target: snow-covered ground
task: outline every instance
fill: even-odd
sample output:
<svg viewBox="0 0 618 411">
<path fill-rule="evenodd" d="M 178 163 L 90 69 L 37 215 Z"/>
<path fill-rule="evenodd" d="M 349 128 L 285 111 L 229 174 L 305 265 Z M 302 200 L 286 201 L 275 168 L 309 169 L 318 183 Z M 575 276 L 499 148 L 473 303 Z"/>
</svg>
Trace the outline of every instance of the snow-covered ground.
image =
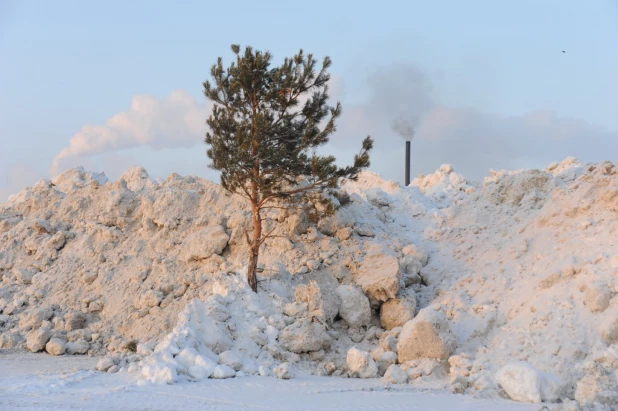
<svg viewBox="0 0 618 411">
<path fill-rule="evenodd" d="M 309 410 L 326 409 L 349 410 L 377 409 L 400 410 L 522 410 L 538 410 L 540 406 L 521 404 L 505 400 L 477 399 L 470 397 L 439 392 L 413 389 L 406 386 L 393 386 L 376 379 L 369 380 L 328 377 L 300 376 L 291 380 L 282 380 L 274 378 L 250 377 L 217 380 L 209 379 L 196 383 L 187 382 L 171 385 L 158 385 L 140 382 L 135 374 L 118 374 L 100 373 L 93 370 L 97 358 L 78 356 L 53 357 L 44 354 L 20 353 L 5 353 L 0 353 L 0 409 L 93 409 L 128 410 L 169 410 L 173 409 L 194 410 L 198 409 L 237 410 L 263 409 L 272 410 Z"/>
</svg>

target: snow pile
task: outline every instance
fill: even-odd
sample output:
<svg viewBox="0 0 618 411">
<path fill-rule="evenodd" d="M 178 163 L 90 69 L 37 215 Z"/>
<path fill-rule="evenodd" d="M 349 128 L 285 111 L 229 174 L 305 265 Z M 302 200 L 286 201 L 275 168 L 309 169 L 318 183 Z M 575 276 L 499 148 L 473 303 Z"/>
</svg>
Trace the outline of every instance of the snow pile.
<svg viewBox="0 0 618 411">
<path fill-rule="evenodd" d="M 287 325 L 281 314 L 267 314 L 273 311 L 272 302 L 266 297 L 252 292 L 244 279 L 239 276 L 219 277 L 213 288 L 213 293 L 203 302 L 197 299 L 192 300 L 180 314 L 177 326 L 154 349 L 153 353 L 142 364 L 142 373 L 145 378 L 156 383 L 173 383 L 180 374 L 191 380 L 200 380 L 206 378 L 226 378 L 251 374 L 272 375 L 273 369 L 280 365 L 278 360 L 293 359 L 292 353 L 282 351 L 277 340 L 279 332 Z M 265 306 L 271 306 L 268 310 Z"/>
<path fill-rule="evenodd" d="M 582 165 L 571 157 L 546 169 L 492 172 L 482 185 L 471 184 L 447 165 L 405 187 L 364 172 L 357 182 L 347 182 L 331 196 L 339 207 L 334 215 L 313 224 L 304 215 L 273 210 L 264 217 L 267 230 L 276 227 L 281 237 L 269 240 L 262 250 L 258 277 L 260 293 L 252 293 L 245 284 L 246 246 L 243 233 L 251 226 L 245 202 L 206 180 L 172 174 L 164 182 L 150 179 L 144 169 L 130 169 L 115 183 L 81 169 L 70 170 L 52 182 L 42 181 L 0 205 L 0 348 L 19 347 L 54 355 L 107 354 L 96 367 L 107 372 L 140 371 L 141 378 L 156 383 L 256 375 L 290 378 L 303 373 L 366 378 L 382 377 L 385 382 L 491 397 L 501 396 L 525 402 L 572 401 L 591 407 L 618 407 L 618 260 L 617 245 L 618 179 L 614 163 Z"/>
<path fill-rule="evenodd" d="M 423 194 L 439 204 L 448 206 L 454 201 L 462 200 L 468 194 L 474 191 L 475 187 L 470 183 L 461 175 L 455 172 L 453 168 L 450 164 L 443 164 L 435 173 L 428 175 L 420 175 L 412 181 L 411 186 L 417 186 Z"/>
</svg>

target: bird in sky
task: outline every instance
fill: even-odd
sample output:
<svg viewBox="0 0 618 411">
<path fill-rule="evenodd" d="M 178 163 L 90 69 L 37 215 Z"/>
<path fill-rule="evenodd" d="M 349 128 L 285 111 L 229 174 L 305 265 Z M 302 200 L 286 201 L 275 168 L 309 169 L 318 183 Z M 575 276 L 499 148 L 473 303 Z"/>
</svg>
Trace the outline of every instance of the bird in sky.
<svg viewBox="0 0 618 411">
<path fill-rule="evenodd" d="M 566 53 L 566 51 L 564 50 L 562 50 L 562 53 Z"/>
</svg>

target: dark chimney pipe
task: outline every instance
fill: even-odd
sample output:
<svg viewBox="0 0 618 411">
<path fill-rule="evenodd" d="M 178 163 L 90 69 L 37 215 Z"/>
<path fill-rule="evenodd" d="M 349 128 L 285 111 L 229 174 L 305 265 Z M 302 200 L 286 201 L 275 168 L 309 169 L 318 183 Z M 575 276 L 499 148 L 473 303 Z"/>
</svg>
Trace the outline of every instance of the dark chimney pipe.
<svg viewBox="0 0 618 411">
<path fill-rule="evenodd" d="M 408 186 L 410 183 L 410 146 L 411 142 L 406 140 L 405 164 L 405 186 Z"/>
</svg>

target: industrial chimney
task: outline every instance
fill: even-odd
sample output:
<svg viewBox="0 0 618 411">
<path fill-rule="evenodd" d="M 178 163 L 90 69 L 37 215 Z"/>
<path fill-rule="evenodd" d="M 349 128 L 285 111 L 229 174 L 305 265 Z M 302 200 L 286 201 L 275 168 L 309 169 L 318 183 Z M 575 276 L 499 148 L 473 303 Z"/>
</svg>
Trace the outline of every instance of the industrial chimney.
<svg viewBox="0 0 618 411">
<path fill-rule="evenodd" d="M 407 187 L 410 183 L 410 147 L 411 143 L 410 141 L 406 141 L 405 158 L 405 186 Z"/>
</svg>

